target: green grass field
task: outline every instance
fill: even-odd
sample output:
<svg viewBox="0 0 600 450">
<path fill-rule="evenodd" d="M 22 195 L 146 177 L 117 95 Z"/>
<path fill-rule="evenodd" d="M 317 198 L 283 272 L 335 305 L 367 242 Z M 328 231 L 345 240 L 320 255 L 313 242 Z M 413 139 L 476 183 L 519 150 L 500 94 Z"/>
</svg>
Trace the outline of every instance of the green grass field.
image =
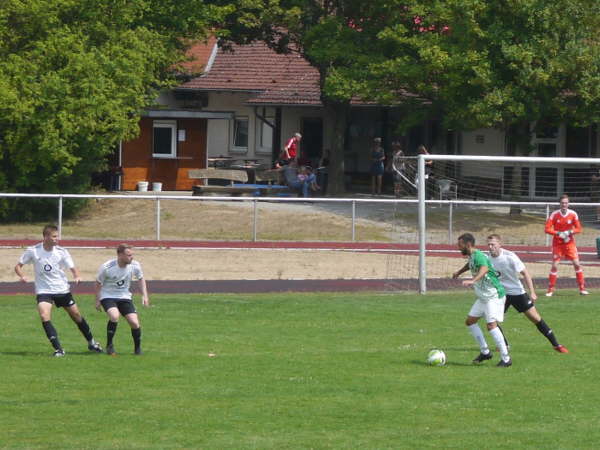
<svg viewBox="0 0 600 450">
<path fill-rule="evenodd" d="M 557 354 L 532 324 L 512 310 L 507 316 L 504 327 L 512 346 L 513 368 L 495 368 L 498 358 L 479 367 L 469 364 L 478 351 L 463 322 L 472 302 L 472 292 L 421 295 L 351 294 L 198 295 L 154 295 L 152 308 L 141 310 L 144 356 L 133 356 L 129 327 L 121 321 L 116 338 L 117 357 L 88 353 L 82 336 L 63 311 L 55 311 L 53 319 L 68 356 L 51 359 L 51 349 L 40 326 L 32 296 L 0 296 L 0 390 L 0 448 L 200 448 L 204 449 L 367 448 L 594 448 L 600 441 L 597 406 L 600 402 L 598 346 L 600 339 L 595 322 L 600 301 L 596 295 L 583 299 L 571 292 L 537 302 L 541 313 L 571 354 Z M 106 318 L 92 308 L 92 297 L 79 297 L 79 304 L 98 339 L 104 344 Z M 431 348 L 443 348 L 449 360 L 445 367 L 428 367 L 424 359 Z"/>
</svg>

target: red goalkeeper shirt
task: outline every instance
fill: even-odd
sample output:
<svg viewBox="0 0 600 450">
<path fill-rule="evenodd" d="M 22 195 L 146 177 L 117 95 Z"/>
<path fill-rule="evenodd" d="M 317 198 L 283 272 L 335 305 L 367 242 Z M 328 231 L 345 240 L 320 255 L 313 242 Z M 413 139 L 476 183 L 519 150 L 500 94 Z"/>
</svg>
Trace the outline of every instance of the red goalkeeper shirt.
<svg viewBox="0 0 600 450">
<path fill-rule="evenodd" d="M 545 229 L 545 233 L 553 235 L 553 246 L 562 245 L 575 245 L 574 235 L 566 244 L 558 235 L 558 232 L 571 231 L 573 235 L 577 233 L 580 233 L 582 228 L 576 212 L 570 209 L 567 209 L 565 215 L 559 210 L 554 211 L 549 217 L 546 222 Z"/>
</svg>

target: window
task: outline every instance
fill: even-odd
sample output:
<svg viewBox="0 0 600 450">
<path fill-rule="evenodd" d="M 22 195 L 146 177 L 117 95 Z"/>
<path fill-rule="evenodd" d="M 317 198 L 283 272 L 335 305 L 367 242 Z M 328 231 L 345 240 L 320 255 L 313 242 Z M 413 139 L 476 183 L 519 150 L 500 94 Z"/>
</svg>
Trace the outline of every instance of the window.
<svg viewBox="0 0 600 450">
<path fill-rule="evenodd" d="M 272 152 L 273 128 L 263 121 L 261 120 L 257 120 L 257 140 L 258 138 L 257 152 L 266 153 L 270 154 Z M 274 117 L 265 117 L 270 123 L 274 123 L 275 119 Z"/>
<path fill-rule="evenodd" d="M 234 119 L 233 142 L 233 151 L 241 151 L 245 152 L 248 148 L 248 118 L 239 117 Z"/>
<path fill-rule="evenodd" d="M 177 125 L 176 121 L 153 121 L 153 157 L 158 158 L 176 158 L 176 139 Z"/>
</svg>

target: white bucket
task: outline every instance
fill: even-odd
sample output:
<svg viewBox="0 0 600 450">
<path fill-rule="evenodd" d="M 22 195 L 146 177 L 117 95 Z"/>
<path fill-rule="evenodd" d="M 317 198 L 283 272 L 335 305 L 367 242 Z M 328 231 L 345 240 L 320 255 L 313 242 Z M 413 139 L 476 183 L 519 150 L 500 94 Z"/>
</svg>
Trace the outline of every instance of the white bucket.
<svg viewBox="0 0 600 450">
<path fill-rule="evenodd" d="M 143 192 L 147 192 L 148 190 L 148 182 L 146 181 L 139 181 L 137 184 L 138 191 Z"/>
<path fill-rule="evenodd" d="M 152 185 L 152 191 L 157 192 L 163 191 L 162 190 L 162 182 L 153 182 Z"/>
</svg>

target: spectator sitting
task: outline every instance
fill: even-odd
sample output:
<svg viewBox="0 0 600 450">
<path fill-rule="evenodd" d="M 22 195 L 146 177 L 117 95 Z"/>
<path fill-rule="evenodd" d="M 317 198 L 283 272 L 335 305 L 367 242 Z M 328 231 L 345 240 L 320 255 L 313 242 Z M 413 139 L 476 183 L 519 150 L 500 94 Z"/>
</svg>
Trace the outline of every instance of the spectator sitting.
<svg viewBox="0 0 600 450">
<path fill-rule="evenodd" d="M 310 190 L 318 190 L 319 188 L 316 182 L 316 177 L 310 170 L 303 166 L 298 170 L 296 170 L 296 166 L 293 162 L 284 169 L 284 176 L 287 184 L 291 189 L 301 190 L 303 198 L 309 197 Z"/>
</svg>

